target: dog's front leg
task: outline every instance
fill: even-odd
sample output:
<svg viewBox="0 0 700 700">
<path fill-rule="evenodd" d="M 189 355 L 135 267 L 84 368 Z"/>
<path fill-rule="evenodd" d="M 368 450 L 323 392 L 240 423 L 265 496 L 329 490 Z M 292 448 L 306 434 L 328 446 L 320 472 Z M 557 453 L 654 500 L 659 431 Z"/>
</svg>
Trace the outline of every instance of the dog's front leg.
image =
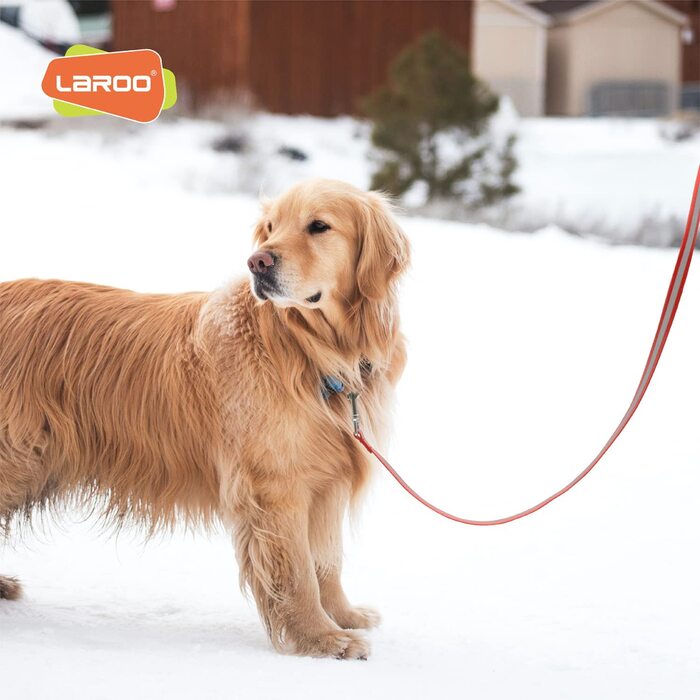
<svg viewBox="0 0 700 700">
<path fill-rule="evenodd" d="M 344 630 L 330 618 L 321 605 L 320 591 L 310 547 L 308 531 L 310 498 L 290 494 L 288 490 L 273 497 L 268 489 L 265 494 L 249 494 L 246 506 L 237 508 L 234 515 L 236 547 L 242 584 L 250 589 L 254 596 L 261 616 L 273 644 L 278 649 L 311 656 L 331 656 L 339 658 L 366 658 L 369 652 L 368 642 L 357 633 Z"/>
<path fill-rule="evenodd" d="M 353 607 L 349 602 L 341 585 L 342 551 L 342 524 L 348 501 L 347 488 L 329 488 L 315 496 L 310 510 L 309 527 L 309 539 L 317 575 L 322 606 L 334 621 L 344 629 L 374 628 L 380 621 L 380 615 L 369 607 Z"/>
</svg>

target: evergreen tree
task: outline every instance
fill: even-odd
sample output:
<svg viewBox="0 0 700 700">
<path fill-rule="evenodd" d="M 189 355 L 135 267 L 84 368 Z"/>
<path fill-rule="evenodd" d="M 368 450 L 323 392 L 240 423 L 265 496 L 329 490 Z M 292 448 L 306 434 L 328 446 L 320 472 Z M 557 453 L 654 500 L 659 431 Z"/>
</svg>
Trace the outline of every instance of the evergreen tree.
<svg viewBox="0 0 700 700">
<path fill-rule="evenodd" d="M 499 100 L 486 85 L 472 75 L 467 54 L 434 31 L 424 36 L 398 56 L 390 68 L 389 83 L 367 98 L 364 103 L 365 111 L 373 121 L 372 141 L 381 153 L 380 167 L 373 175 L 372 187 L 386 190 L 398 196 L 404 193 L 417 182 L 425 182 L 428 200 L 458 197 L 471 207 L 494 203 L 519 191 L 510 179 L 517 165 L 513 152 L 514 136 L 508 139 L 501 150 L 492 145 L 488 137 L 488 121 L 497 110 Z"/>
</svg>

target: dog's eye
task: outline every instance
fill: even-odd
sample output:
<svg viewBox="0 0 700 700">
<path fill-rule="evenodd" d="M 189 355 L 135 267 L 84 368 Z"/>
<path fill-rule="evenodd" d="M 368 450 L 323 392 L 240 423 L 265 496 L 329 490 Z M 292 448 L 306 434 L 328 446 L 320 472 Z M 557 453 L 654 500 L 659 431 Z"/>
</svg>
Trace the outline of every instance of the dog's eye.
<svg viewBox="0 0 700 700">
<path fill-rule="evenodd" d="M 317 234 L 322 233 L 328 231 L 331 227 L 323 221 L 319 220 L 314 220 L 308 225 L 307 229 L 310 234 Z"/>
<path fill-rule="evenodd" d="M 267 228 L 268 232 L 271 232 L 272 230 L 272 226 L 271 222 L 268 222 L 267 224 Z"/>
</svg>

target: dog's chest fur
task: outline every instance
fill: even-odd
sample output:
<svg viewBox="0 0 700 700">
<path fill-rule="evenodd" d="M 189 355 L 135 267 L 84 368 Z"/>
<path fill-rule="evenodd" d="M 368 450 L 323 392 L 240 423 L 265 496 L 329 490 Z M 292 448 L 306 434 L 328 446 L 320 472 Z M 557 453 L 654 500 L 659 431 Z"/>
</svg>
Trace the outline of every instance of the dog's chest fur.
<svg viewBox="0 0 700 700">
<path fill-rule="evenodd" d="M 219 469 L 229 472 L 238 471 L 306 480 L 315 488 L 325 482 L 344 480 L 353 491 L 366 481 L 370 468 L 367 456 L 352 436 L 349 401 L 343 392 L 323 397 L 322 386 L 323 369 L 294 345 L 295 341 L 280 328 L 277 347 L 271 347 L 262 334 L 259 316 L 260 303 L 253 300 L 246 285 L 241 285 L 213 297 L 202 312 L 202 333 L 220 394 L 219 399 L 222 412 L 222 450 Z M 359 391 L 364 429 L 370 433 L 383 433 L 384 419 L 392 389 L 384 372 L 370 366 L 358 355 L 356 376 L 352 388 Z M 279 349 L 282 358 L 272 356 Z"/>
</svg>

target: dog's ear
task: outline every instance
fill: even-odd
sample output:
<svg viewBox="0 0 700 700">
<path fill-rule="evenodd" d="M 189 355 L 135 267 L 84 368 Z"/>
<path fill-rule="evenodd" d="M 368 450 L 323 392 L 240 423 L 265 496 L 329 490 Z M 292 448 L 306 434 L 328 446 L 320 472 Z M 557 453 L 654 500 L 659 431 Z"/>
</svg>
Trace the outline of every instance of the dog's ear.
<svg viewBox="0 0 700 700">
<path fill-rule="evenodd" d="M 390 285 L 409 265 L 410 249 L 408 240 L 393 216 L 390 204 L 386 197 L 378 193 L 371 192 L 366 195 L 362 213 L 359 219 L 359 252 L 356 271 L 358 289 L 364 297 L 375 300 L 383 299 Z"/>
</svg>

